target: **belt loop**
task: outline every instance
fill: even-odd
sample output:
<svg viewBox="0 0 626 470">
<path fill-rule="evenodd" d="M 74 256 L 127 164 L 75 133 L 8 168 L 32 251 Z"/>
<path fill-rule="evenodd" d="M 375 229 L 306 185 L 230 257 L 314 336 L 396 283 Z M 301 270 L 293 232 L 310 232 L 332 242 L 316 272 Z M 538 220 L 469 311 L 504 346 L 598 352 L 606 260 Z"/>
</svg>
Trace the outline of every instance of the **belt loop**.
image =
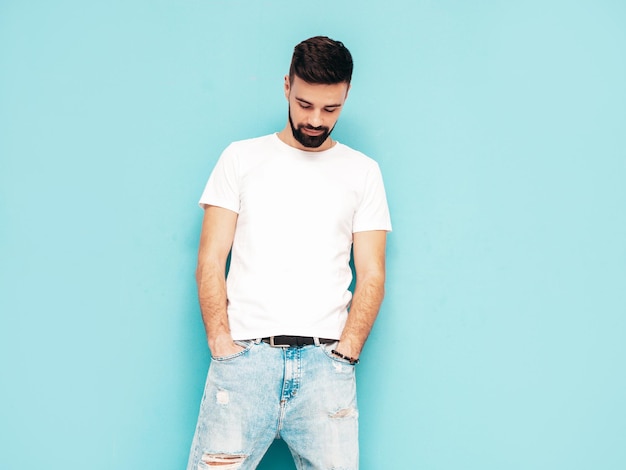
<svg viewBox="0 0 626 470">
<path fill-rule="evenodd" d="M 313 337 L 314 343 L 315 346 L 318 347 L 320 346 L 320 342 L 319 337 Z"/>
<path fill-rule="evenodd" d="M 262 338 L 257 338 L 253 340 L 254 343 L 258 345 L 259 344 L 262 342 Z"/>
</svg>

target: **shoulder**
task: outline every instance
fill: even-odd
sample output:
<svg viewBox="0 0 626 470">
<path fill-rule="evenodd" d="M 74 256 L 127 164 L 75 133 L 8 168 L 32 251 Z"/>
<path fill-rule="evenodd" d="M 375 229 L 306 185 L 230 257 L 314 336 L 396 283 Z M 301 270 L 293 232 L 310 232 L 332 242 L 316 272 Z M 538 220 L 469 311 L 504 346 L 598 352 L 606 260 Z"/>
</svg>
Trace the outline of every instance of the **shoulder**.
<svg viewBox="0 0 626 470">
<path fill-rule="evenodd" d="M 250 162 L 257 160 L 259 156 L 270 153 L 273 143 L 272 134 L 269 135 L 232 142 L 222 152 L 219 160 L 225 164 L 236 165 L 238 168 L 241 164 L 246 165 Z"/>
<path fill-rule="evenodd" d="M 232 142 L 225 150 L 236 153 L 241 153 L 256 152 L 267 148 L 273 146 L 274 142 L 274 134 L 270 134 L 268 135 Z"/>
<path fill-rule="evenodd" d="M 248 172 L 272 159 L 276 152 L 275 136 L 271 134 L 269 135 L 237 141 L 233 142 L 225 148 L 220 158 L 222 165 L 229 167 L 241 177 L 245 176 Z"/>
<path fill-rule="evenodd" d="M 379 167 L 378 163 L 372 158 L 362 152 L 352 148 L 339 142 L 338 141 L 334 149 L 336 153 L 341 159 L 345 161 L 350 165 L 356 168 L 359 168 L 365 171 L 373 170 L 378 171 Z"/>
</svg>

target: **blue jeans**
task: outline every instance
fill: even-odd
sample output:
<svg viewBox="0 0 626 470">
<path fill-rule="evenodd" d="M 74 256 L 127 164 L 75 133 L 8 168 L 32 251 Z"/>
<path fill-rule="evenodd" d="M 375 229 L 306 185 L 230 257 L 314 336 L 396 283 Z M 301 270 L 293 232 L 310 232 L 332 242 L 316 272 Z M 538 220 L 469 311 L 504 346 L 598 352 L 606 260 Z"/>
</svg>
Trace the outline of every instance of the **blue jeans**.
<svg viewBox="0 0 626 470">
<path fill-rule="evenodd" d="M 187 470 L 230 469 L 255 469 L 274 439 L 282 438 L 288 446 L 299 470 L 358 470 L 358 413 L 356 401 L 355 367 L 330 353 L 337 343 L 286 348 L 276 348 L 257 340 L 253 341 L 237 341 L 246 348 L 235 355 L 213 359 L 210 366 Z"/>
</svg>

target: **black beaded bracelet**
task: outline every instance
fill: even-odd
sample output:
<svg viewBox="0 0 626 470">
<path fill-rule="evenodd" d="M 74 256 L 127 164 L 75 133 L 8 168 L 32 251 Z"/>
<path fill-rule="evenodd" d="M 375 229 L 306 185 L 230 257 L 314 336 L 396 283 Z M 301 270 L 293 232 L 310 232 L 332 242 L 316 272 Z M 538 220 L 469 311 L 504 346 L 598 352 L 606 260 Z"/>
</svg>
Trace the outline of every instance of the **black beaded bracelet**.
<svg viewBox="0 0 626 470">
<path fill-rule="evenodd" d="M 333 349 L 331 352 L 333 354 L 345 360 L 349 361 L 351 365 L 357 364 L 359 363 L 359 359 L 356 359 L 345 355 Z"/>
</svg>

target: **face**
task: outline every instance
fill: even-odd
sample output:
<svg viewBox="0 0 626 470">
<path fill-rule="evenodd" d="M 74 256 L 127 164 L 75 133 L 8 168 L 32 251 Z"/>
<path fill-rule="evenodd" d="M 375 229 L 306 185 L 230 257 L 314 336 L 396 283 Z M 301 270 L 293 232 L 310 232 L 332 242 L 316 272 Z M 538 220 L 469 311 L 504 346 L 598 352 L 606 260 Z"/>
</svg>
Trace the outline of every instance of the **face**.
<svg viewBox="0 0 626 470">
<path fill-rule="evenodd" d="M 311 84 L 303 80 L 296 75 L 291 83 L 285 76 L 285 95 L 289 104 L 289 121 L 295 146 L 304 150 L 324 150 L 329 149 L 332 143 L 329 137 L 338 119 L 349 90 L 349 86 L 346 82 L 331 85 L 319 84 Z"/>
</svg>

